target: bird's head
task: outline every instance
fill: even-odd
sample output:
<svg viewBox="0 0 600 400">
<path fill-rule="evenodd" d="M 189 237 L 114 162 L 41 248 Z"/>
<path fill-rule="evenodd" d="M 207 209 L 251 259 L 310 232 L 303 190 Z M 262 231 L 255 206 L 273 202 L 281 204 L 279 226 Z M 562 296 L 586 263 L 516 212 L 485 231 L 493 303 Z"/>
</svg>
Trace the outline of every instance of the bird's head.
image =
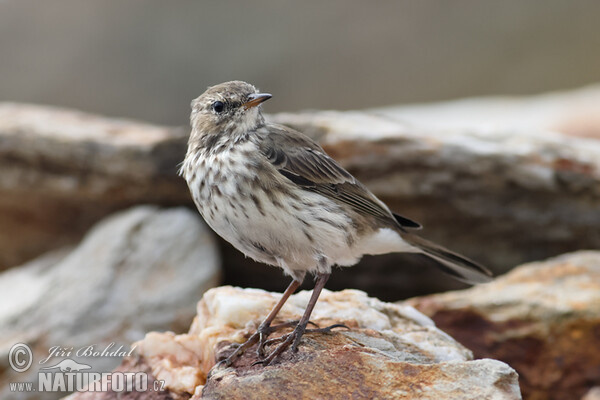
<svg viewBox="0 0 600 400">
<path fill-rule="evenodd" d="M 191 123 L 193 130 L 193 134 L 204 135 L 224 134 L 231 137 L 237 136 L 253 130 L 264 123 L 260 110 L 260 104 L 272 97 L 269 93 L 261 93 L 252 85 L 242 81 L 230 81 L 210 87 L 200 96 L 192 101 Z"/>
</svg>

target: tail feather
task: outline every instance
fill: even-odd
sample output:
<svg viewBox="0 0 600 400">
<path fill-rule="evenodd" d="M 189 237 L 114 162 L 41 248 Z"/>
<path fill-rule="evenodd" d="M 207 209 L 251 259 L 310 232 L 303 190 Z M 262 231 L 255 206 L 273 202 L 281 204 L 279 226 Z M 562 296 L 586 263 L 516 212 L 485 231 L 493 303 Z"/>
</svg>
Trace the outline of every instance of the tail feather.
<svg viewBox="0 0 600 400">
<path fill-rule="evenodd" d="M 492 279 L 493 275 L 488 269 L 465 257 L 451 251 L 441 246 L 413 234 L 404 231 L 401 235 L 404 240 L 411 245 L 419 249 L 421 252 L 439 263 L 438 267 L 447 273 L 464 282 L 472 284 L 488 282 Z"/>
</svg>

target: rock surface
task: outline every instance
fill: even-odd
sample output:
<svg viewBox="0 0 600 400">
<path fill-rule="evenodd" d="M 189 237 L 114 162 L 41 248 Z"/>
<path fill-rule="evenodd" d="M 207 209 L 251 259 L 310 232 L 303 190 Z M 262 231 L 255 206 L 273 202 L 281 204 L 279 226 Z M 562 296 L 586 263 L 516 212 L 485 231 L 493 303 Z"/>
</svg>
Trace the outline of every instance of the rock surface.
<svg viewBox="0 0 600 400">
<path fill-rule="evenodd" d="M 406 304 L 412 305 L 432 318 L 438 327 L 451 335 L 474 352 L 475 358 L 490 357 L 504 361 L 518 371 L 524 398 L 535 400 L 579 400 L 591 387 L 600 385 L 600 251 L 582 251 L 539 262 L 523 265 L 491 283 L 466 290 L 428 296 L 409 300 Z"/>
<path fill-rule="evenodd" d="M 600 400 L 600 386 L 590 389 L 586 394 L 581 400 Z"/>
<path fill-rule="evenodd" d="M 361 112 L 314 112 L 276 115 L 275 120 L 311 133 L 320 140 L 325 149 L 394 209 L 422 223 L 425 235 L 501 272 L 521 263 L 580 249 L 600 247 L 600 211 L 600 120 L 596 111 L 600 106 L 600 86 L 564 94 L 514 99 L 497 98 L 462 100 L 445 103 L 391 108 Z"/>
<path fill-rule="evenodd" d="M 21 264 L 46 251 L 77 242 L 92 224 L 114 211 L 141 203 L 153 203 L 165 205 L 183 204 L 189 199 L 184 181 L 176 176 L 176 164 L 182 160 L 188 130 L 162 127 L 124 120 L 107 118 L 75 111 L 21 104 L 0 103 L 0 217 L 0 269 Z"/>
<path fill-rule="evenodd" d="M 324 291 L 311 319 L 322 327 L 332 323 L 343 323 L 352 328 L 328 334 L 317 333 L 305 335 L 297 354 L 286 352 L 270 366 L 251 365 L 257 358 L 252 348 L 229 368 L 217 367 L 209 373 L 215 362 L 230 351 L 229 344 L 243 342 L 278 299 L 280 295 L 253 289 L 244 290 L 230 287 L 221 287 L 207 291 L 198 306 L 198 314 L 188 334 L 151 333 L 135 347 L 141 363 L 129 370 L 149 369 L 155 379 L 164 381 L 168 392 L 173 398 L 212 399 L 261 399 L 270 398 L 287 399 L 312 398 L 361 399 L 383 398 L 408 399 L 520 399 L 516 373 L 505 364 L 494 360 L 471 360 L 471 352 L 435 327 L 431 321 L 411 307 L 384 303 L 355 290 L 336 292 Z M 298 319 L 309 299 L 310 292 L 301 292 L 291 297 L 280 313 L 279 321 Z M 73 396 L 72 400 L 94 398 L 117 398 L 116 394 L 111 397 L 88 397 L 82 394 Z"/>
<path fill-rule="evenodd" d="M 50 347 L 57 346 L 72 350 L 70 358 L 93 367 L 94 371 L 105 372 L 119 364 L 121 357 L 75 358 L 77 350 L 92 345 L 95 350 L 101 350 L 114 342 L 113 351 L 122 345 L 128 350 L 130 343 L 141 338 L 150 330 L 185 330 L 194 316 L 194 305 L 204 291 L 218 284 L 220 272 L 219 258 L 213 236 L 195 213 L 183 208 L 161 210 L 151 206 L 140 206 L 107 218 L 93 228 L 78 247 L 45 256 L 26 265 L 0 274 L 0 370 L 7 371 L 0 378 L 0 398 L 19 398 L 16 393 L 8 393 L 7 382 L 35 381 L 39 368 L 57 364 L 61 358 L 53 357 L 43 365 L 39 365 L 40 361 L 49 356 Z M 32 346 L 34 364 L 26 373 L 13 373 L 8 363 L 8 355 L 11 347 L 20 341 Z M 37 393 L 38 398 L 56 398 L 56 393 Z"/>
<path fill-rule="evenodd" d="M 424 236 L 472 258 L 500 273 L 520 264 L 586 248 L 600 248 L 600 121 L 597 111 L 600 107 L 600 85 L 570 92 L 518 98 L 484 98 L 459 100 L 442 103 L 351 112 L 312 112 L 272 115 L 272 120 L 297 128 L 317 138 L 327 151 L 396 211 L 422 223 Z M 367 259 L 356 267 L 334 274 L 329 287 L 339 289 L 348 287 L 363 288 L 379 298 L 392 300 L 461 287 L 449 278 L 423 266 L 427 261 L 414 259 L 412 255 L 390 255 Z M 269 271 L 244 261 L 235 253 L 226 253 L 224 260 L 229 283 L 240 285 L 260 285 Z"/>
<path fill-rule="evenodd" d="M 596 112 L 600 104 L 600 87 L 593 87 L 576 91 L 525 98 L 498 98 L 459 100 L 445 103 L 350 112 L 313 112 L 271 115 L 270 119 L 296 127 L 318 139 L 329 152 L 395 210 L 424 224 L 423 235 L 491 267 L 495 272 L 507 271 L 511 266 L 583 248 L 600 248 L 600 213 L 596 211 L 600 200 L 600 122 Z M 94 222 L 111 212 L 137 203 L 192 205 L 185 183 L 175 172 L 184 155 L 188 129 L 173 129 L 38 106 L 0 104 L 0 243 L 0 267 L 14 266 L 66 243 L 74 243 Z M 330 288 L 360 287 L 381 298 L 393 300 L 460 286 L 411 257 L 395 255 L 367 259 L 357 267 L 332 276 Z M 282 290 L 287 283 L 280 273 L 256 264 L 224 245 L 224 267 L 228 284 Z"/>
</svg>

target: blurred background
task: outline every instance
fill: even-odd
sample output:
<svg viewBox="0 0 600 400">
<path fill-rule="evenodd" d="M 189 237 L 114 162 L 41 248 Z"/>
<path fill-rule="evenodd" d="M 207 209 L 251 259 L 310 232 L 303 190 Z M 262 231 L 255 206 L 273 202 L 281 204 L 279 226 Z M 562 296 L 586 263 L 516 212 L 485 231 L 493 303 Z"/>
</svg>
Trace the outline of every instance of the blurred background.
<svg viewBox="0 0 600 400">
<path fill-rule="evenodd" d="M 264 107 L 270 118 L 308 133 L 394 210 L 424 224 L 424 236 L 489 266 L 498 276 L 523 263 L 585 249 L 600 248 L 600 84 L 600 42 L 600 1 L 522 0 L 321 1 L 73 0 L 0 0 L 0 397 L 4 399 L 54 399 L 58 393 L 37 393 L 37 397 L 9 393 L 8 382 L 35 380 L 37 367 L 24 374 L 14 373 L 7 363 L 10 347 L 19 342 L 31 344 L 36 361 L 48 355 L 49 346 L 129 345 L 151 331 L 186 332 L 196 312 L 196 304 L 206 290 L 225 284 L 282 291 L 290 279 L 274 268 L 252 262 L 207 229 L 192 203 L 187 186 L 176 172 L 186 150 L 190 101 L 211 85 L 233 79 L 246 80 L 275 96 Z M 548 372 L 550 378 L 539 379 L 537 371 L 549 371 L 550 358 L 570 374 L 587 370 L 585 361 L 566 362 L 576 348 L 588 353 L 598 341 L 597 297 L 577 293 L 598 293 L 600 252 L 589 252 L 555 264 L 559 266 L 502 289 L 502 278 L 490 285 L 488 315 L 482 321 L 459 315 L 467 333 L 502 350 L 488 337 L 507 339 L 506 354 L 523 358 L 522 383 L 533 370 L 533 387 L 542 381 L 567 386 L 564 393 L 548 385 L 548 399 L 580 399 L 583 391 L 600 383 L 582 372 L 579 390 L 568 385 L 579 380 Z M 417 257 L 396 254 L 364 258 L 356 267 L 334 272 L 327 289 L 356 288 L 388 302 L 466 287 Z M 526 327 L 551 298 L 542 316 L 555 315 L 559 325 L 540 324 L 543 333 L 517 340 L 503 329 Z M 564 332 L 564 354 L 556 352 L 556 341 L 537 346 L 547 333 Z M 119 364 L 120 358 L 89 359 L 95 370 L 105 372 Z M 493 325 L 498 310 L 509 316 L 490 337 L 480 333 Z M 579 290 L 562 284 L 578 271 L 584 283 Z M 566 316 L 577 320 L 575 333 L 560 327 Z M 539 367 L 532 365 L 531 347 L 541 355 Z M 590 370 L 597 371 L 599 357 L 591 354 Z M 503 357 L 480 349 L 476 357 Z M 312 112 L 316 110 L 363 110 L 355 112 Z M 446 329 L 453 318 L 435 321 Z M 514 99 L 502 95 L 538 95 Z M 306 279 L 304 290 L 313 287 L 312 279 Z M 589 334 L 581 334 L 581 326 L 589 326 Z M 558 288 L 545 290 L 549 281 Z M 439 104 L 415 104 L 456 100 Z"/>
<path fill-rule="evenodd" d="M 265 106 L 267 112 L 331 109 L 348 110 L 489 95 L 524 95 L 569 89 L 600 82 L 600 2 L 593 1 L 570 2 L 559 0 L 540 2 L 465 0 L 451 3 L 442 0 L 377 2 L 377 7 L 364 1 L 294 2 L 246 1 L 218 2 L 178 1 L 174 3 L 157 0 L 137 1 L 107 0 L 98 1 L 58 0 L 50 2 L 0 0 L 0 101 L 33 103 L 71 108 L 101 115 L 128 118 L 187 129 L 190 102 L 208 86 L 232 79 L 247 80 L 276 97 Z M 63 199 L 52 197 L 40 214 L 31 216 L 33 207 L 22 207 L 24 198 L 7 194 L 3 201 L 7 229 L 0 233 L 0 269 L 14 266 L 60 244 L 72 244 L 95 220 L 112 211 L 145 201 L 161 205 L 190 205 L 187 192 L 175 199 L 147 194 L 112 205 L 101 212 L 83 201 L 70 207 L 74 216 L 60 220 L 43 220 L 66 204 Z M 248 265 L 240 254 L 221 241 L 226 283 L 282 289 L 286 279 L 263 267 L 227 269 L 232 265 Z M 517 263 L 570 250 L 573 243 L 549 250 L 550 244 L 533 245 L 529 256 L 515 255 L 514 246 L 503 249 L 503 267 L 485 252 L 473 253 L 470 236 L 460 241 L 453 233 L 433 237 L 503 271 Z M 399 210 L 406 209 L 436 232 L 456 223 L 465 230 L 470 225 L 462 220 L 445 220 L 393 198 L 400 188 L 384 184 L 394 189 L 389 204 Z M 185 151 L 177 147 L 161 165 L 161 173 L 173 175 L 175 166 Z M 486 123 L 495 114 L 469 108 L 454 119 L 467 122 L 473 115 Z M 73 162 L 73 155 L 61 155 L 72 168 L 67 178 L 94 167 Z M 422 287 L 407 281 L 406 296 L 434 290 L 430 281 Z M 373 294 L 393 300 L 398 292 L 396 282 Z M 386 281 L 368 268 L 358 282 Z M 378 257 L 377 262 L 396 270 L 398 256 Z M 420 126 L 441 115 L 437 109 L 419 120 Z M 351 171 L 366 179 L 374 174 L 359 167 Z M 404 113 L 393 110 L 386 117 L 410 120 Z M 354 286 L 352 282 L 332 280 L 335 288 Z M 30 245 L 13 244 L 20 231 Z M 499 115 L 508 115 L 509 106 L 501 105 Z M 53 228 L 68 225 L 72 235 Z M 37 168 L 44 167 L 44 162 L 28 160 Z M 449 126 L 449 118 L 441 118 L 440 126 Z M 427 209 L 444 207 L 438 201 Z M 51 229 L 42 230 L 36 218 Z M 372 165 L 366 168 L 383 171 L 383 167 Z M 296 127 L 311 132 L 307 124 Z M 15 152 L 6 147 L 9 158 Z M 457 286 L 444 282 L 443 288 Z M 7 228 L 14 223 L 18 231 Z M 128 173 L 138 168 L 128 166 Z M 460 195 L 450 192 L 441 196 Z"/>
<path fill-rule="evenodd" d="M 246 80 L 277 96 L 267 106 L 268 113 L 306 109 L 351 109 L 489 94 L 527 94 L 574 87 L 600 81 L 600 3 L 592 0 L 502 1 L 465 0 L 449 2 L 444 0 L 371 2 L 348 0 L 291 2 L 255 1 L 206 2 L 183 0 L 177 2 L 117 0 L 77 1 L 1 0 L 0 5 L 0 99 L 65 106 L 107 115 L 134 118 L 161 124 L 187 125 L 190 99 L 198 96 L 207 86 L 231 79 Z"/>
<path fill-rule="evenodd" d="M 128 155 L 114 151 L 112 161 L 102 164 L 100 156 L 65 146 L 57 154 L 47 154 L 41 141 L 7 144 L 4 148 L 5 171 L 18 166 L 13 178 L 6 173 L 0 218 L 6 229 L 0 232 L 0 269 L 16 266 L 48 250 L 75 243 L 95 222 L 112 212 L 143 202 L 164 206 L 185 205 L 193 209 L 182 180 L 175 176 L 175 165 L 183 158 L 190 104 L 207 86 L 233 79 L 247 80 L 276 97 L 264 106 L 267 112 L 332 109 L 339 110 L 360 109 L 490 95 L 523 95 L 565 90 L 600 82 L 600 2 L 548 0 L 543 3 L 515 1 L 382 1 L 375 6 L 365 1 L 293 2 L 248 1 L 218 2 L 179 1 L 59 0 L 50 2 L 4 0 L 0 2 L 0 101 L 32 103 L 70 108 L 112 117 L 124 117 L 161 125 L 183 127 L 163 159 L 152 159 L 153 168 L 126 164 Z M 411 203 L 411 193 L 404 193 L 402 187 L 416 188 L 423 178 L 398 186 L 393 174 L 402 169 L 401 180 L 409 179 L 411 166 L 381 166 L 382 161 L 361 156 L 354 164 L 350 157 L 340 160 L 397 210 L 404 210 L 430 228 L 434 239 L 485 262 L 501 273 L 516 264 L 571 250 L 580 242 L 577 234 L 561 232 L 548 233 L 552 241 L 529 245 L 529 252 L 515 251 L 522 239 L 513 234 L 518 225 L 506 222 L 501 213 L 519 214 L 501 209 L 495 226 L 510 225 L 503 232 L 490 231 L 490 242 L 505 236 L 506 247 L 497 248 L 493 256 L 470 235 L 457 236 L 452 226 L 480 230 L 492 213 L 489 209 L 469 222 L 456 216 L 465 211 L 474 215 L 472 204 L 448 204 L 447 198 L 499 197 L 483 185 L 464 196 L 454 189 L 443 188 L 429 206 L 422 205 L 433 198 L 429 188 L 415 189 L 423 198 Z M 288 279 L 247 261 L 227 244 L 220 242 L 224 263 L 224 283 L 281 290 Z M 373 274 L 368 260 L 356 269 L 361 279 L 332 281 L 329 286 L 337 289 L 364 284 L 361 288 L 380 287 L 373 294 L 385 299 L 397 299 L 399 291 L 407 296 L 459 286 L 446 280 L 438 288 L 426 275 L 421 286 L 409 280 L 401 290 L 383 274 Z M 90 193 L 78 189 L 70 192 L 62 182 L 51 183 L 56 169 L 77 187 L 95 179 L 81 177 L 82 171 L 98 171 L 103 178 L 108 172 L 102 169 L 123 162 L 125 175 L 147 173 L 153 185 L 128 198 L 122 191 L 134 191 L 126 181 L 123 188 L 106 186 Z M 453 120 L 476 126 L 471 116 L 488 124 L 497 114 L 516 127 L 528 112 L 514 113 L 519 103 L 496 105 L 490 113 L 478 99 L 474 105 L 454 114 Z M 536 119 L 533 128 L 553 129 L 580 136 L 596 135 L 597 119 L 583 125 L 579 122 L 542 127 Z M 378 111 L 389 120 L 412 121 L 412 113 L 393 108 Z M 445 114 L 440 109 L 430 108 L 416 120 L 421 127 Z M 397 271 L 398 256 L 376 257 L 378 263 Z M 519 197 L 502 188 L 500 204 L 517 204 Z M 299 129 L 321 135 L 315 126 L 283 120 Z M 154 181 L 157 176 L 172 179 L 162 195 Z M 52 125 L 62 120 L 51 114 L 48 127 L 60 133 L 66 128 Z M 452 118 L 442 117 L 437 125 L 447 128 Z M 17 133 L 38 127 L 18 128 L 11 122 L 8 126 Z M 583 232 L 580 237 L 594 237 L 588 242 L 594 244 L 598 235 Z M 439 187 L 441 182 L 430 172 L 424 172 Z M 58 165 L 45 172 L 54 157 L 58 157 Z M 25 125 L 39 116 L 21 118 Z M 111 129 L 102 126 L 90 136 Z M 404 267 L 420 269 L 421 262 Z M 9 122 L 15 111 L 5 111 Z M 93 197 L 103 190 L 107 198 Z M 28 176 L 32 169 L 43 174 Z M 539 208 L 528 191 L 527 198 Z M 594 113 L 586 112 L 584 123 Z M 31 149 L 37 143 L 40 153 Z"/>
</svg>

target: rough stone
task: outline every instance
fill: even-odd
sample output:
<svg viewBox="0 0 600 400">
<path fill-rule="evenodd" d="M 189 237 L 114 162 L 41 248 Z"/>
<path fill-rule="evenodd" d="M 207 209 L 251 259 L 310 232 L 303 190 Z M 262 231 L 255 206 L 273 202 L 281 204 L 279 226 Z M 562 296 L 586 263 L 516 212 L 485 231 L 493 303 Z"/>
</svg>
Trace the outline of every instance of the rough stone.
<svg viewBox="0 0 600 400">
<path fill-rule="evenodd" d="M 219 258 L 213 235 L 194 212 L 183 208 L 161 210 L 152 206 L 139 206 L 110 217 L 95 226 L 75 249 L 50 254 L 21 267 L 0 273 L 0 371 L 6 371 L 0 378 L 0 398 L 19 398 L 17 393 L 8 393 L 7 382 L 36 381 L 39 368 L 57 364 L 62 357 L 55 356 L 40 366 L 40 361 L 49 356 L 51 347 L 58 346 L 72 351 L 66 357 L 92 366 L 93 371 L 106 372 L 117 366 L 122 357 L 78 357 L 77 351 L 93 344 L 95 351 L 101 351 L 114 342 L 113 351 L 122 345 L 127 352 L 130 343 L 141 338 L 150 330 L 165 330 L 184 331 L 192 320 L 197 300 L 204 291 L 218 284 L 220 272 Z M 9 367 L 8 356 L 11 347 L 19 342 L 26 343 L 32 347 L 34 364 L 26 373 L 16 373 Z M 56 398 L 56 393 L 37 393 L 38 398 Z M 23 393 L 23 399 L 32 395 Z"/>
<path fill-rule="evenodd" d="M 479 98 L 416 106 L 394 107 L 356 112 L 312 112 L 275 115 L 274 120 L 314 134 L 325 149 L 395 210 L 422 223 L 425 227 L 423 234 L 501 272 L 515 265 L 585 248 L 600 248 L 600 211 L 600 120 L 596 111 L 600 106 L 600 85 L 576 91 L 523 98 Z"/>
<path fill-rule="evenodd" d="M 600 199 L 600 121 L 595 111 L 600 103 L 600 86 L 581 90 L 521 98 L 487 98 L 460 100 L 443 103 L 349 112 L 311 112 L 270 115 L 272 120 L 298 128 L 320 140 L 325 149 L 398 212 L 421 222 L 425 227 L 421 234 L 501 272 L 517 264 L 584 248 L 600 248 L 600 214 L 597 209 Z M 173 129 L 36 106 L 5 104 L 0 105 L 0 244 L 0 267 L 13 266 L 63 244 L 76 242 L 91 224 L 114 210 L 138 203 L 192 205 L 185 183 L 176 174 L 176 165 L 183 159 L 188 129 Z M 336 290 L 350 287 L 361 288 L 378 297 L 393 300 L 462 286 L 424 266 L 427 262 L 407 255 L 368 257 L 356 267 L 333 275 L 329 287 Z M 226 282 L 234 285 L 260 287 L 281 292 L 287 283 L 281 274 L 252 262 L 222 242 Z"/>
<path fill-rule="evenodd" d="M 356 290 L 336 292 L 324 291 L 314 311 L 312 321 L 321 326 L 342 322 L 352 329 L 323 333 L 306 333 L 297 354 L 286 352 L 270 366 L 252 365 L 257 359 L 253 348 L 248 351 L 230 367 L 217 366 L 211 371 L 216 362 L 231 351 L 230 344 L 243 342 L 278 299 L 280 295 L 253 289 L 244 290 L 231 287 L 221 287 L 207 291 L 198 306 L 198 314 L 188 334 L 150 333 L 136 345 L 137 356 L 157 380 L 164 381 L 167 391 L 173 398 L 212 399 L 263 399 L 268 398 L 289 399 L 308 398 L 367 399 L 377 398 L 414 399 L 521 399 L 516 373 L 506 364 L 493 360 L 472 360 L 472 353 L 434 326 L 432 321 L 411 307 L 384 303 Z M 305 290 L 291 297 L 280 313 L 279 322 L 299 318 L 311 294 Z M 75 396 L 71 400 L 88 398 Z"/>
<path fill-rule="evenodd" d="M 18 265 L 49 250 L 76 243 L 93 224 L 112 212 L 137 204 L 153 203 L 164 205 L 177 205 L 186 203 L 189 198 L 185 184 L 176 174 L 176 165 L 183 159 L 188 130 L 156 126 L 119 119 L 112 119 L 70 110 L 21 104 L 0 103 L 0 221 L 0 269 Z"/>
<path fill-rule="evenodd" d="M 600 386 L 590 389 L 581 400 L 600 400 Z"/>
<path fill-rule="evenodd" d="M 147 378 L 146 383 L 146 390 L 119 391 L 113 388 L 111 380 L 106 379 L 102 379 L 97 386 L 101 387 L 105 387 L 109 390 L 103 391 L 88 391 L 76 392 L 63 398 L 65 400 L 110 400 L 114 399 L 123 400 L 172 400 L 175 398 L 166 390 L 161 389 L 162 384 L 153 376 L 149 366 L 141 358 L 127 358 L 112 372 L 125 374 L 133 372 L 145 374 Z M 140 389 L 144 389 L 141 383 L 136 383 L 131 385 L 134 387 L 138 384 Z"/>
<path fill-rule="evenodd" d="M 534 400 L 579 400 L 592 386 L 600 386 L 600 272 L 600 251 L 580 251 L 540 262 L 523 265 L 490 283 L 465 290 L 412 299 L 405 303 L 414 306 L 433 319 L 438 327 L 451 335 L 474 352 L 476 358 L 489 357 L 505 361 L 519 372 L 524 398 Z"/>
<path fill-rule="evenodd" d="M 272 120 L 297 128 L 317 138 L 326 150 L 396 211 L 422 223 L 424 236 L 472 258 L 500 273 L 520 264 L 586 248 L 600 248 L 600 140 L 600 120 L 596 111 L 600 106 L 600 85 L 575 91 L 520 98 L 482 98 L 351 112 L 324 112 L 284 113 L 271 116 Z M 410 255 L 388 255 L 366 258 L 350 270 L 334 272 L 329 287 L 338 290 L 349 287 L 361 288 L 383 299 L 391 300 L 465 287 L 427 266 L 427 260 Z M 224 252 L 227 283 L 256 286 L 274 281 L 271 270 L 249 262 L 233 251 Z M 286 284 L 282 281 L 268 289 L 281 291 Z"/>
</svg>

